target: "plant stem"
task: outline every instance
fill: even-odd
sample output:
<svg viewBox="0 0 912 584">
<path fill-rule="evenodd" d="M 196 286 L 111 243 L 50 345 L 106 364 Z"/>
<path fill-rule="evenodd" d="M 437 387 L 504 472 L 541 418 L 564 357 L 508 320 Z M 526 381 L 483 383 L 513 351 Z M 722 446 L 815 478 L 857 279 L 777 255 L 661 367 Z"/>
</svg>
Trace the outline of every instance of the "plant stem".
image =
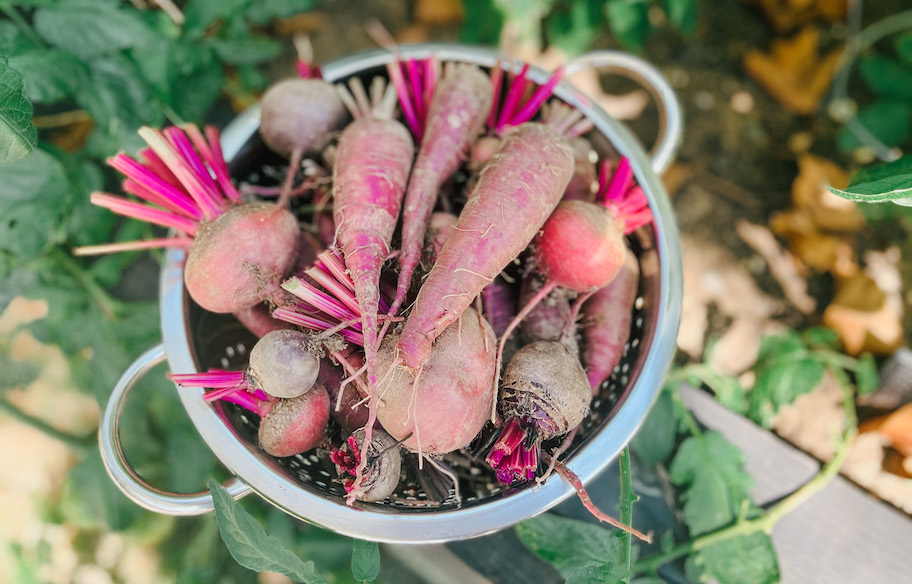
<svg viewBox="0 0 912 584">
<path fill-rule="evenodd" d="M 13 23 L 25 37 L 37 47 L 42 48 L 48 48 L 47 44 L 37 33 L 32 27 L 18 11 L 14 6 L 6 3 L 1 3 L 0 9 Z"/>
<path fill-rule="evenodd" d="M 634 572 L 653 573 L 662 565 L 717 543 L 736 537 L 749 535 L 759 531 L 769 533 L 777 522 L 823 488 L 837 475 L 849 451 L 849 447 L 857 433 L 857 419 L 851 387 L 848 378 L 842 370 L 833 371 L 843 390 L 843 408 L 846 419 L 846 429 L 842 435 L 832 459 L 823 466 L 818 474 L 793 493 L 769 509 L 761 516 L 748 520 L 738 520 L 734 524 L 702 535 L 694 539 L 683 542 L 668 550 L 644 558 L 635 563 Z"/>
<path fill-rule="evenodd" d="M 51 257 L 68 273 L 76 279 L 78 283 L 84 287 L 106 317 L 113 318 L 126 313 L 126 304 L 114 298 L 84 269 L 67 253 L 59 247 L 54 247 L 50 253 Z"/>
<path fill-rule="evenodd" d="M 626 525 L 632 525 L 633 503 L 639 498 L 633 493 L 629 448 L 624 447 L 619 457 L 620 475 L 620 495 L 619 518 L 620 522 Z M 625 531 L 619 535 L 619 556 L 623 573 L 631 575 L 631 534 Z"/>
<path fill-rule="evenodd" d="M 0 410 L 5 412 L 18 421 L 34 428 L 49 436 L 62 442 L 71 448 L 81 453 L 86 451 L 94 445 L 95 440 L 93 435 L 82 437 L 74 436 L 59 430 L 51 426 L 45 422 L 24 412 L 5 399 L 0 399 Z"/>
</svg>

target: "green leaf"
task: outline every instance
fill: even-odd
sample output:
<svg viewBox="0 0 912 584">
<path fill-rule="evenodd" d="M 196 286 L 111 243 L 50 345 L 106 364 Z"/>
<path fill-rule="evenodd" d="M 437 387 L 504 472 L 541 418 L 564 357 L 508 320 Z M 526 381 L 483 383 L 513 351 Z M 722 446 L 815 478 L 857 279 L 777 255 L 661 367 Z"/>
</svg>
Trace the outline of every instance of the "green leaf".
<svg viewBox="0 0 912 584">
<path fill-rule="evenodd" d="M 601 566 L 607 564 L 619 564 L 619 553 L 618 540 L 611 531 L 598 526 L 581 521 L 562 517 L 549 513 L 545 513 L 522 522 L 514 527 L 515 532 L 524 545 L 541 558 L 552 565 L 566 578 L 570 577 L 574 572 L 592 566 Z"/>
<path fill-rule="evenodd" d="M 61 497 L 60 508 L 64 521 L 86 530 L 96 530 L 103 528 L 112 531 L 121 531 L 128 528 L 147 512 L 127 498 L 112 481 L 105 470 L 99 452 L 95 449 L 85 459 L 67 472 Z"/>
<path fill-rule="evenodd" d="M 802 333 L 803 338 L 809 348 L 836 351 L 839 349 L 840 345 L 839 333 L 834 329 L 827 327 L 819 326 L 815 326 L 809 328 Z"/>
<path fill-rule="evenodd" d="M 461 41 L 466 44 L 485 45 L 494 45 L 498 43 L 504 22 L 503 14 L 496 8 L 494 0 L 462 0 L 465 16 L 459 33 Z"/>
<path fill-rule="evenodd" d="M 0 56 L 0 163 L 18 159 L 28 154 L 34 147 L 37 141 L 37 131 L 31 123 L 32 111 L 32 105 L 23 95 L 23 79 L 19 72 L 10 66 L 7 58 Z"/>
<path fill-rule="evenodd" d="M 908 64 L 912 64 L 912 32 L 905 32 L 895 37 L 894 46 L 896 53 L 903 62 Z"/>
<path fill-rule="evenodd" d="M 622 584 L 628 581 L 618 576 L 616 566 L 609 564 L 590 566 L 580 569 L 567 576 L 565 584 Z"/>
<path fill-rule="evenodd" d="M 862 109 L 858 115 L 858 121 L 872 134 L 888 147 L 894 147 L 903 144 L 908 137 L 912 128 L 912 103 L 894 100 L 881 99 Z M 838 147 L 845 152 L 850 152 L 864 144 L 850 131 L 849 126 L 844 126 L 841 131 L 838 138 Z"/>
<path fill-rule="evenodd" d="M 71 0 L 37 10 L 34 15 L 34 28 L 49 43 L 82 58 L 87 59 L 118 52 L 123 49 L 142 46 L 150 42 L 156 36 L 136 10 L 122 9 L 109 3 L 92 0 Z"/>
<path fill-rule="evenodd" d="M 97 136 L 91 153 L 100 157 L 110 156 L 122 150 L 133 154 L 145 145 L 137 133 L 138 128 L 144 125 L 156 127 L 163 123 L 164 117 L 154 93 L 144 81 L 135 63 L 122 54 L 93 60 L 90 65 L 91 83 L 79 89 L 75 95 L 76 102 L 90 113 L 96 124 L 93 134 Z"/>
<path fill-rule="evenodd" d="M 5 250 L 25 261 L 36 258 L 46 252 L 59 238 L 59 227 L 64 220 L 64 211 L 71 194 L 64 168 L 58 160 L 44 150 L 36 149 L 27 157 L 0 166 L 0 250 Z"/>
<path fill-rule="evenodd" d="M 20 31 L 11 21 L 4 20 L 0 22 L 0 54 L 10 56 L 20 54 L 18 53 L 32 49 L 34 46 Z"/>
<path fill-rule="evenodd" d="M 10 65 L 23 73 L 24 92 L 26 97 L 31 101 L 47 104 L 52 104 L 71 95 L 79 87 L 88 82 L 88 69 L 82 61 L 70 54 L 59 50 L 34 50 L 17 55 L 10 58 Z"/>
<path fill-rule="evenodd" d="M 315 0 L 253 0 L 248 7 L 245 15 L 247 20 L 256 24 L 266 24 L 274 18 L 287 18 L 311 10 L 315 4 Z"/>
<path fill-rule="evenodd" d="M 855 371 L 855 377 L 856 387 L 859 395 L 869 395 L 878 389 L 880 385 L 880 377 L 874 357 L 869 353 L 863 353 L 858 359 Z"/>
<path fill-rule="evenodd" d="M 634 579 L 631 584 L 666 584 L 666 582 L 660 578 L 650 577 L 640 577 Z"/>
<path fill-rule="evenodd" d="M 754 480 L 744 469 L 745 461 L 744 453 L 717 431 L 709 431 L 702 434 L 689 437 L 682 443 L 669 468 L 669 477 L 672 483 L 682 488 L 683 518 L 693 537 L 711 531 L 733 521 L 745 500 L 750 500 L 749 492 Z"/>
<path fill-rule="evenodd" d="M 664 462 L 672 453 L 676 440 L 680 414 L 674 403 L 670 392 L 666 387 L 658 396 L 649 413 L 631 443 L 631 447 L 639 460 L 648 465 L 654 465 Z"/>
<path fill-rule="evenodd" d="M 600 3 L 587 0 L 570 0 L 569 6 L 565 3 L 550 12 L 545 21 L 546 32 L 549 44 L 556 46 L 570 56 L 576 56 L 586 51 L 596 39 L 601 32 L 603 16 Z"/>
<path fill-rule="evenodd" d="M 869 203 L 891 201 L 898 203 L 903 199 L 912 199 L 912 155 L 905 155 L 897 160 L 886 164 L 866 168 L 853 175 L 847 188 L 843 190 L 827 187 L 831 192 L 839 196 L 850 200 Z"/>
<path fill-rule="evenodd" d="M 735 376 L 718 373 L 707 366 L 700 368 L 699 373 L 700 381 L 708 387 L 713 393 L 717 401 L 731 410 L 739 414 L 743 414 L 747 412 L 749 407 L 747 392 Z"/>
<path fill-rule="evenodd" d="M 756 379 L 748 397 L 750 402 L 748 416 L 758 424 L 768 427 L 781 406 L 790 404 L 800 395 L 810 392 L 819 384 L 825 371 L 825 364 L 821 359 L 809 353 L 802 338 L 797 332 L 789 330 L 784 333 L 763 337 L 757 361 L 753 368 Z"/>
<path fill-rule="evenodd" d="M 276 58 L 281 52 L 281 44 L 277 41 L 263 37 L 249 36 L 241 38 L 214 38 L 209 43 L 217 55 L 223 62 L 236 65 L 247 65 L 260 63 Z"/>
<path fill-rule="evenodd" d="M 352 539 L 352 554 L 351 565 L 352 573 L 356 581 L 361 582 L 373 582 L 378 576 L 380 569 L 380 553 L 378 544 L 375 542 L 369 542 L 357 539 Z"/>
<path fill-rule="evenodd" d="M 187 33 L 193 38 L 199 38 L 210 27 L 218 21 L 232 16 L 244 14 L 252 0 L 190 0 L 186 5 L 183 12 L 185 19 L 184 27 Z"/>
<path fill-rule="evenodd" d="M 700 550 L 699 555 L 703 563 L 704 577 L 713 577 L 721 584 L 771 584 L 780 581 L 780 576 L 777 556 L 771 538 L 763 532 L 756 532 L 751 534 L 733 538 L 712 545 Z"/>
<path fill-rule="evenodd" d="M 650 28 L 648 17 L 649 3 L 644 0 L 609 0 L 605 3 L 604 8 L 610 31 L 621 43 L 624 47 L 630 50 L 638 51 L 642 48 Z"/>
<path fill-rule="evenodd" d="M 696 22 L 696 0 L 665 0 L 665 11 L 671 23 L 680 30 L 687 34 L 694 33 Z"/>
<path fill-rule="evenodd" d="M 882 97 L 903 100 L 912 99 L 912 69 L 890 58 L 880 55 L 872 55 L 860 59 L 858 65 L 861 76 L 869 88 L 875 93 Z"/>
<path fill-rule="evenodd" d="M 274 538 L 269 536 L 255 519 L 235 501 L 217 481 L 209 479 L 209 488 L 212 494 L 216 518 L 221 536 L 233 558 L 241 565 L 255 572 L 270 571 L 281 573 L 298 582 L 311 583 L 326 583 L 325 577 L 316 572 L 313 562 L 304 562 Z"/>
<path fill-rule="evenodd" d="M 3 374 L 0 378 L 0 396 L 8 389 L 23 389 L 38 377 L 40 370 L 38 365 L 29 361 L 15 359 L 9 350 L 9 338 L 5 334 L 0 340 L 0 370 Z"/>
</svg>

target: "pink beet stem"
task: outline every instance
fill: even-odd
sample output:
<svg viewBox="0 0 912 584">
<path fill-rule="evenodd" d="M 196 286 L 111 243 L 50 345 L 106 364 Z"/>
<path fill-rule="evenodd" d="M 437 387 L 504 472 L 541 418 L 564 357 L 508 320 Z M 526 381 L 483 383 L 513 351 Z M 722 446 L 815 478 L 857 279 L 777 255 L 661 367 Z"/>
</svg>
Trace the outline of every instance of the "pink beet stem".
<svg viewBox="0 0 912 584">
<path fill-rule="evenodd" d="M 437 69 L 438 65 L 436 55 L 433 54 L 424 61 L 424 79 L 423 98 L 425 117 L 436 88 L 437 82 Z"/>
<path fill-rule="evenodd" d="M 222 398 L 224 401 L 236 404 L 261 417 L 267 414 L 271 409 L 270 401 L 253 393 L 244 391 L 229 394 Z"/>
<path fill-rule="evenodd" d="M 497 128 L 498 133 L 507 124 L 515 109 L 527 88 L 529 83 L 527 75 L 530 66 L 527 62 L 523 67 L 521 71 L 513 81 L 504 103 L 504 105 L 497 122 Z"/>
<path fill-rule="evenodd" d="M 401 62 L 397 62 L 388 64 L 387 67 L 390 79 L 396 89 L 403 116 L 412 132 L 413 136 L 418 137 L 422 131 L 409 96 L 408 86 L 403 76 Z"/>
<path fill-rule="evenodd" d="M 167 180 L 158 176 L 155 172 L 124 154 L 120 154 L 108 159 L 108 164 L 129 178 L 160 194 L 194 218 L 202 218 L 203 214 L 197 203 L 180 188 L 173 185 Z"/>
<path fill-rule="evenodd" d="M 296 277 L 294 277 L 282 284 L 282 287 L 319 311 L 329 315 L 341 321 L 360 316 L 360 313 L 356 314 L 337 299 L 317 289 L 306 281 Z"/>
<path fill-rule="evenodd" d="M 198 209 L 189 202 L 184 206 L 178 205 L 172 200 L 151 189 L 144 184 L 128 178 L 122 182 L 122 187 L 124 191 L 148 202 L 193 220 L 199 220 L 200 216 Z"/>
<path fill-rule="evenodd" d="M 419 63 L 413 59 L 405 62 L 407 76 L 410 84 L 410 96 L 413 103 L 414 103 L 416 116 L 418 120 L 421 134 L 416 136 L 416 140 L 420 141 L 424 128 L 424 121 L 426 113 L 426 105 L 423 101 L 421 74 L 419 70 Z"/>
<path fill-rule="evenodd" d="M 325 271 L 330 273 L 334 278 L 348 289 L 354 292 L 354 284 L 350 276 L 347 271 L 343 260 L 338 252 L 334 250 L 328 250 L 318 256 L 314 266 L 319 267 Z"/>
<path fill-rule="evenodd" d="M 192 235 L 196 234 L 198 223 L 179 215 L 143 204 L 134 202 L 108 193 L 92 193 L 90 199 L 93 204 L 107 208 L 116 213 L 165 227 L 170 227 Z"/>
<path fill-rule="evenodd" d="M 493 99 L 488 118 L 487 126 L 490 128 L 494 128 L 496 122 L 500 101 L 500 92 L 504 71 L 499 60 L 498 59 L 491 74 L 492 92 Z"/>
<path fill-rule="evenodd" d="M 316 268 L 311 268 L 304 272 L 324 288 L 335 298 L 347 307 L 354 313 L 360 315 L 360 309 L 353 291 L 341 284 L 324 271 Z"/>
<path fill-rule="evenodd" d="M 163 133 L 144 126 L 138 131 L 144 140 L 151 146 L 154 151 L 177 178 L 202 211 L 205 220 L 212 220 L 222 212 L 222 205 L 213 199 L 207 191 L 199 182 L 189 163 Z"/>
<path fill-rule="evenodd" d="M 313 330 L 324 331 L 335 327 L 335 324 L 291 310 L 283 308 L 278 308 L 271 313 L 274 318 Z M 362 346 L 364 342 L 362 333 L 349 329 L 342 329 L 339 333 L 347 341 Z"/>
<path fill-rule="evenodd" d="M 604 191 L 604 201 L 620 201 L 627 190 L 630 181 L 632 177 L 632 171 L 628 157 L 622 157 L 619 161 L 616 169 Z"/>
<path fill-rule="evenodd" d="M 246 375 L 244 371 L 229 371 L 216 369 L 205 372 L 186 374 L 170 374 L 169 378 L 177 384 L 184 386 L 202 387 L 212 389 L 233 387 L 245 384 Z"/>
<path fill-rule="evenodd" d="M 246 384 L 216 389 L 205 392 L 203 397 L 205 401 L 211 402 L 247 389 L 247 385 Z"/>
<path fill-rule="evenodd" d="M 139 155 L 145 166 L 153 173 L 179 190 L 183 191 L 183 187 L 179 181 L 155 153 L 150 147 L 144 147 L 139 151 Z"/>
<path fill-rule="evenodd" d="M 555 86 L 558 84 L 563 76 L 563 68 L 561 67 L 556 70 L 545 84 L 538 87 L 533 95 L 517 114 L 507 123 L 510 125 L 519 125 L 528 121 L 535 115 L 541 106 L 551 95 Z"/>
<path fill-rule="evenodd" d="M 208 198 L 217 207 L 224 207 L 225 200 L 208 169 L 186 134 L 179 127 L 174 126 L 164 129 L 165 135 L 186 163 L 192 175 L 196 180 L 200 188 L 205 191 Z"/>
<path fill-rule="evenodd" d="M 192 246 L 193 242 L 192 238 L 182 237 L 173 237 L 171 238 L 164 238 L 126 242 L 122 242 L 89 246 L 81 246 L 73 249 L 74 255 L 81 256 L 99 255 L 127 251 L 131 251 L 162 248 L 169 247 L 188 249 Z"/>
<path fill-rule="evenodd" d="M 228 169 L 220 150 L 218 130 L 212 126 L 207 126 L 206 131 L 209 143 L 195 124 L 187 124 L 185 130 L 192 143 L 199 152 L 208 167 L 212 171 L 224 197 L 235 203 L 240 203 L 240 196 L 231 181 Z"/>
</svg>

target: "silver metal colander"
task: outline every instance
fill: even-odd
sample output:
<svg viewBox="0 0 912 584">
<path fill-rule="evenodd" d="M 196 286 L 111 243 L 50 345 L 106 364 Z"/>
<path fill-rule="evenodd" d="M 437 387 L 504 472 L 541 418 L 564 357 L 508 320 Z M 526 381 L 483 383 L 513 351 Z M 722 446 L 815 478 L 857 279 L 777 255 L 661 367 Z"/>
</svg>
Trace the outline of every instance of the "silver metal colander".
<svg viewBox="0 0 912 584">
<path fill-rule="evenodd" d="M 545 511 L 576 492 L 556 475 L 543 484 L 502 487 L 471 446 L 463 455 L 448 458 L 448 467 L 459 479 L 460 498 L 456 498 L 451 482 L 428 465 L 419 473 L 414 459 L 406 457 L 405 476 L 394 496 L 382 502 L 345 505 L 345 493 L 327 456 L 318 451 L 280 459 L 266 454 L 257 444 L 258 418 L 233 404 L 204 402 L 202 389 L 177 392 L 191 420 L 216 457 L 236 476 L 224 485 L 235 498 L 254 492 L 299 519 L 360 539 L 405 543 L 439 542 L 485 535 Z M 657 174 L 669 164 L 680 136 L 681 122 L 676 97 L 660 74 L 646 63 L 621 52 L 590 53 L 565 65 L 567 75 L 586 67 L 622 73 L 644 84 L 659 105 L 660 134 L 650 160 L 633 136 L 567 82 L 557 85 L 554 94 L 585 113 L 596 127 L 587 137 L 601 154 L 612 151 L 628 157 L 654 214 L 655 222 L 633 233 L 630 243 L 640 262 L 641 279 L 630 338 L 622 361 L 601 392 L 564 459 L 585 485 L 604 470 L 632 437 L 656 395 L 673 354 L 681 307 L 681 273 L 678 235 L 670 205 Z M 103 460 L 112 479 L 128 497 L 149 510 L 172 515 L 196 515 L 213 509 L 209 492 L 184 495 L 164 492 L 147 484 L 126 462 L 118 438 L 118 422 L 125 398 L 140 377 L 166 358 L 171 370 L 183 373 L 245 366 L 247 353 L 255 340 L 232 316 L 207 313 L 190 300 L 183 287 L 183 251 L 171 250 L 166 254 L 160 281 L 162 343 L 146 352 L 126 371 L 112 393 L 99 432 Z M 257 136 L 258 109 L 252 109 L 238 117 L 223 133 L 223 150 L 236 180 L 251 177 L 273 158 Z M 395 58 L 387 51 L 377 51 L 336 60 L 323 66 L 324 79 L 335 82 L 358 76 L 366 80 L 386 73 L 385 65 Z M 434 52 L 441 62 L 460 61 L 493 68 L 500 56 L 493 51 L 450 45 L 419 45 L 400 48 L 404 58 L 423 58 Z M 543 83 L 549 74 L 534 68 L 529 73 L 534 82 Z M 483 434 L 472 445 L 480 454 L 488 437 Z"/>
</svg>

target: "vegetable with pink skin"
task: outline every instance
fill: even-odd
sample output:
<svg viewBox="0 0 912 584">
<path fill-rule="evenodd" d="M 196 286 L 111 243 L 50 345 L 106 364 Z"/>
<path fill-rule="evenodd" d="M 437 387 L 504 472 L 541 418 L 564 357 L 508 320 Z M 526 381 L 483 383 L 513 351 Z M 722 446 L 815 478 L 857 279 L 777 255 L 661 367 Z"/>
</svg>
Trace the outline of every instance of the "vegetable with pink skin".
<svg viewBox="0 0 912 584">
<path fill-rule="evenodd" d="M 403 207 L 402 242 L 397 292 L 390 311 L 395 313 L 403 302 L 410 286 L 413 273 L 419 261 L 430 216 L 441 187 L 457 170 L 466 156 L 472 143 L 481 132 L 492 101 L 491 88 L 488 78 L 479 68 L 472 65 L 451 63 L 446 66 L 442 80 L 434 91 L 423 129 L 423 138 L 410 177 Z"/>
<path fill-rule="evenodd" d="M 572 150 L 562 136 L 549 127 L 535 123 L 527 123 L 507 132 L 500 149 L 483 171 L 460 216 L 454 232 L 445 245 L 420 290 L 414 307 L 407 320 L 397 345 L 401 359 L 415 372 L 430 359 L 432 342 L 459 317 L 486 285 L 490 283 L 527 246 L 559 201 L 570 178 L 573 167 Z"/>
<path fill-rule="evenodd" d="M 299 248 L 300 230 L 295 216 L 284 206 L 261 202 L 244 203 L 232 182 L 220 148 L 218 130 L 207 126 L 204 136 L 196 126 L 189 124 L 183 128 L 170 127 L 162 131 L 142 127 L 139 132 L 150 146 L 140 152 L 140 161 L 121 153 L 109 160 L 109 164 L 127 177 L 123 184 L 125 191 L 141 199 L 142 203 L 106 193 L 92 193 L 91 201 L 116 213 L 175 230 L 177 235 L 163 239 L 77 248 L 76 253 L 82 255 L 159 247 L 179 247 L 189 250 L 184 269 L 184 283 L 191 298 L 206 310 L 219 313 L 230 313 L 282 294 L 278 284 L 294 269 Z"/>
<path fill-rule="evenodd" d="M 451 235 L 458 220 L 457 216 L 451 213 L 445 212 L 435 212 L 430 217 L 427 227 L 424 260 L 429 269 L 436 261 L 444 245 Z"/>
<path fill-rule="evenodd" d="M 566 292 L 557 288 L 546 298 L 537 304 L 528 314 L 520 326 L 520 332 L 524 342 L 529 343 L 540 341 L 562 341 L 574 356 L 579 354 L 578 345 L 576 337 L 576 326 L 573 320 L 572 307 Z M 519 301 L 520 305 L 525 305 L 530 298 L 543 286 L 542 282 L 532 273 L 527 273 L 521 283 Z"/>
<path fill-rule="evenodd" d="M 533 479 L 538 468 L 542 441 L 562 435 L 577 427 L 587 414 L 591 395 L 586 375 L 576 356 L 572 354 L 562 342 L 539 341 L 524 346 L 514 355 L 505 368 L 500 404 L 503 416 L 507 420 L 486 459 L 497 472 L 498 480 L 504 484 Z"/>
<path fill-rule="evenodd" d="M 634 305 L 638 294 L 639 266 L 635 255 L 628 248 L 621 269 L 613 280 L 590 297 L 582 306 L 583 319 L 582 326 L 585 345 L 582 357 L 593 394 L 597 394 L 603 382 L 610 376 L 622 357 L 625 346 L 629 337 Z"/>
<path fill-rule="evenodd" d="M 419 372 L 397 364 L 396 354 L 397 338 L 395 333 L 388 334 L 381 345 L 380 356 L 382 369 L 389 370 L 378 386 L 382 397 L 377 413 L 377 418 L 385 430 L 396 439 L 404 439 L 403 447 L 421 454 L 444 454 L 463 447 L 470 443 L 481 430 L 484 425 L 495 398 L 494 386 L 491 382 L 494 375 L 494 352 L 496 340 L 489 324 L 473 308 L 466 308 L 456 323 L 444 331 L 435 341 L 429 358 Z"/>
<path fill-rule="evenodd" d="M 261 419 L 258 434 L 259 445 L 269 454 L 278 457 L 292 456 L 316 448 L 325 442 L 330 408 L 329 396 L 325 388 L 319 386 L 303 395 L 293 398 L 279 400 L 269 413 Z"/>
<path fill-rule="evenodd" d="M 343 385 L 344 376 L 340 368 L 334 365 L 327 359 L 322 359 L 317 380 L 328 390 L 332 405 L 331 416 L 339 425 L 345 434 L 350 434 L 366 425 L 369 413 L 367 406 L 363 401 L 354 384 L 350 383 Z"/>
<path fill-rule="evenodd" d="M 376 77 L 374 88 L 375 104 L 371 109 L 359 80 L 355 78 L 352 84 L 354 99 L 346 93 L 346 100 L 356 120 L 348 125 L 339 138 L 333 176 L 334 215 L 337 244 L 344 254 L 345 264 L 352 281 L 361 312 L 368 377 L 370 384 L 376 383 L 377 366 L 378 316 L 380 298 L 379 285 L 381 269 L 390 253 L 390 242 L 398 219 L 414 153 L 414 146 L 408 130 L 392 117 L 395 95 L 390 85 L 384 96 L 380 98 L 382 79 Z"/>
</svg>

